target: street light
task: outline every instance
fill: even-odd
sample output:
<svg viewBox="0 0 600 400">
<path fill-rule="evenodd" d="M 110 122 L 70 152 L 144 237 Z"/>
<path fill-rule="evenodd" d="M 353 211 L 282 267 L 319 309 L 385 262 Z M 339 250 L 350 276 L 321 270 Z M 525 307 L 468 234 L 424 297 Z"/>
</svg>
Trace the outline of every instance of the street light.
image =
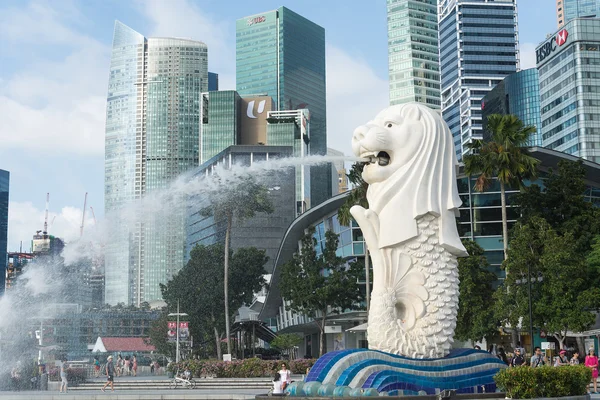
<svg viewBox="0 0 600 400">
<path fill-rule="evenodd" d="M 531 344 L 531 353 L 533 357 L 534 351 L 533 326 L 532 298 L 532 294 L 531 287 L 532 281 L 536 281 L 539 282 L 543 281 L 543 277 L 539 276 L 535 279 L 531 279 L 531 267 L 528 263 L 527 279 L 528 289 L 528 297 L 529 319 L 530 325 L 529 329 Z M 517 285 L 526 283 L 524 276 L 522 279 L 518 279 L 515 281 Z"/>
<path fill-rule="evenodd" d="M 179 306 L 179 301 L 178 299 L 177 306 L 177 313 L 169 313 L 168 316 L 177 316 L 177 321 L 176 336 L 177 334 L 176 341 L 176 363 L 180 362 L 179 361 L 179 317 L 182 316 L 188 316 L 188 314 L 186 313 L 180 313 Z"/>
</svg>

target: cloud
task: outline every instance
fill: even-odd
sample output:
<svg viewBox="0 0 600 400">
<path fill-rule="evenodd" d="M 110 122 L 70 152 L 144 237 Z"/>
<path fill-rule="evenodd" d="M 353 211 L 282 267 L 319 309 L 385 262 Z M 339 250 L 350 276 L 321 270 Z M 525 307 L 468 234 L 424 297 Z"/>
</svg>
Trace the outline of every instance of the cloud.
<svg viewBox="0 0 600 400">
<path fill-rule="evenodd" d="M 536 67 L 536 60 L 535 49 L 537 45 L 533 43 L 521 43 L 519 47 L 520 55 L 520 66 L 522 70 Z"/>
<path fill-rule="evenodd" d="M 79 14 L 75 8 L 64 9 L 68 3 L 64 3 L 60 9 L 51 8 L 46 4 L 31 2 L 26 9 L 7 8 L 0 13 L 0 35 L 8 46 L 20 46 L 19 57 L 27 55 L 28 64 L 23 63 L 21 69 L 0 81 L 0 140 L 4 149 L 33 150 L 37 152 L 59 151 L 64 154 L 104 154 L 104 135 L 105 105 L 110 51 L 109 47 L 69 27 L 70 19 Z"/>
<path fill-rule="evenodd" d="M 327 126 L 328 146 L 343 152 L 347 155 L 351 155 L 351 140 L 354 129 L 358 126 L 372 119 L 382 109 L 389 105 L 388 90 L 388 81 L 378 77 L 370 65 L 364 60 L 354 58 L 339 48 L 329 45 L 326 50 L 327 96 Z"/>
<path fill-rule="evenodd" d="M 9 236 L 8 251 L 18 251 L 20 247 L 20 242 L 23 241 L 23 251 L 29 251 L 31 243 L 32 237 L 36 232 L 43 229 L 44 223 L 45 210 L 36 208 L 31 202 L 17 202 L 11 201 L 9 205 L 8 238 Z M 73 241 L 79 238 L 82 215 L 82 209 L 74 207 L 64 207 L 58 212 L 49 212 L 48 221 L 48 233 L 52 235 L 63 239 L 67 242 Z M 89 212 L 86 214 L 85 229 L 90 230 L 96 224 Z"/>
<path fill-rule="evenodd" d="M 140 9 L 153 23 L 153 27 L 147 36 L 158 36 L 181 37 L 202 41 L 208 45 L 208 55 L 209 71 L 219 73 L 219 90 L 228 90 L 235 89 L 235 47 L 231 45 L 235 28 L 231 21 L 220 20 L 214 15 L 207 13 L 195 4 L 185 0 L 172 0 L 168 2 L 160 0 L 152 0 L 139 3 Z"/>
</svg>

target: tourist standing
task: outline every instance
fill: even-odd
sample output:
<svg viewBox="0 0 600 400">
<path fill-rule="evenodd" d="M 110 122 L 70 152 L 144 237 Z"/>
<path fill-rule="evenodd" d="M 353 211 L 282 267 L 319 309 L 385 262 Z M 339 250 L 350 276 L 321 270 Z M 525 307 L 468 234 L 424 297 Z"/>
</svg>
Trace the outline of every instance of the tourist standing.
<svg viewBox="0 0 600 400">
<path fill-rule="evenodd" d="M 524 365 L 525 365 L 525 361 L 523 355 L 522 357 L 521 351 L 519 348 L 515 348 L 514 352 L 515 354 L 510 363 L 510 367 L 518 367 Z"/>
<path fill-rule="evenodd" d="M 64 389 L 64 393 L 68 392 L 67 391 L 68 384 L 67 377 L 67 367 L 68 369 L 67 360 L 63 359 L 61 363 L 60 372 L 61 383 L 59 392 L 63 393 L 63 387 Z"/>
<path fill-rule="evenodd" d="M 585 359 L 585 366 L 591 369 L 592 373 L 592 383 L 594 388 L 594 392 L 592 393 L 597 393 L 598 364 L 598 357 L 596 356 L 593 348 L 589 348 L 588 354 Z"/>
<path fill-rule="evenodd" d="M 578 365 L 580 364 L 579 355 L 578 351 L 576 350 L 575 350 L 571 359 L 570 360 L 570 365 Z"/>
<path fill-rule="evenodd" d="M 509 365 L 509 362 L 503 347 L 500 347 L 498 348 L 497 357 L 501 360 L 507 365 Z"/>
<path fill-rule="evenodd" d="M 129 375 L 130 370 L 130 366 L 131 362 L 129 356 L 127 356 L 125 357 L 124 366 L 124 371 L 123 375 Z"/>
<path fill-rule="evenodd" d="M 534 354 L 531 359 L 530 364 L 531 367 L 540 367 L 545 365 L 546 361 L 544 356 L 541 351 L 540 347 L 535 347 Z"/>
<path fill-rule="evenodd" d="M 107 381 L 101 389 L 103 393 L 104 392 L 106 387 L 110 385 L 112 391 L 114 391 L 114 374 L 115 370 L 113 362 L 113 358 L 111 354 L 107 359 L 107 363 L 105 368 L 105 372 L 107 376 Z"/>
<path fill-rule="evenodd" d="M 135 355 L 133 357 L 132 364 L 132 368 L 133 376 L 137 376 L 137 367 L 138 367 L 137 363 L 137 359 Z"/>
<path fill-rule="evenodd" d="M 98 378 L 100 374 L 100 370 L 101 368 L 99 360 L 97 356 L 95 356 L 94 359 L 94 364 L 93 362 L 94 368 L 94 374 L 96 378 Z"/>
<path fill-rule="evenodd" d="M 124 362 L 122 357 L 119 353 L 117 360 L 116 367 L 116 375 L 117 377 L 121 376 L 123 372 L 123 368 Z"/>
<path fill-rule="evenodd" d="M 562 366 L 569 365 L 569 361 L 566 355 L 566 350 L 562 349 L 561 351 L 560 349 L 559 355 L 556 359 L 554 365 L 556 367 Z"/>
</svg>

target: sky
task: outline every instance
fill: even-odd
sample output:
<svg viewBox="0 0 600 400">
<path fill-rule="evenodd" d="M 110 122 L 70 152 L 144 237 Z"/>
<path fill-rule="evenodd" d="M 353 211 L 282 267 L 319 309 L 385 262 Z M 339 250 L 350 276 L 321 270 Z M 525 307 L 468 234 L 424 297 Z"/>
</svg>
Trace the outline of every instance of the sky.
<svg viewBox="0 0 600 400">
<path fill-rule="evenodd" d="M 285 6 L 324 27 L 326 32 L 327 110 L 328 146 L 349 154 L 351 135 L 355 127 L 369 120 L 388 103 L 386 0 L 380 0 L 87 0 L 1 0 L 0 5 L 0 168 L 11 172 L 9 210 L 9 251 L 17 251 L 22 240 L 25 251 L 29 249 L 32 235 L 43 227 L 46 192 L 50 193 L 50 233 L 70 240 L 79 236 L 85 192 L 89 193 L 85 225 L 89 228 L 94 222 L 89 209 L 91 205 L 98 219 L 103 216 L 104 144 L 104 128 L 107 86 L 114 21 L 118 20 L 147 37 L 156 36 L 184 37 L 203 41 L 208 45 L 209 70 L 219 74 L 221 89 L 235 89 L 235 20 L 243 17 Z M 520 60 L 522 69 L 535 66 L 534 48 L 557 28 L 555 0 L 518 0 Z"/>
</svg>

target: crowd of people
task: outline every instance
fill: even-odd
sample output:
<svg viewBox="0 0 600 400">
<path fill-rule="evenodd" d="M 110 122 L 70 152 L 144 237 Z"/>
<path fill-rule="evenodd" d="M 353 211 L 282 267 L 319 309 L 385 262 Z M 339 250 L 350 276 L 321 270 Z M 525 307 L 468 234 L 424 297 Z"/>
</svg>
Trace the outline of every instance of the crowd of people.
<svg viewBox="0 0 600 400">
<path fill-rule="evenodd" d="M 598 393 L 597 384 L 599 359 L 595 352 L 594 348 L 590 348 L 584 359 L 581 358 L 578 350 L 574 350 L 569 353 L 566 349 L 561 349 L 556 357 L 548 357 L 542 351 L 540 347 L 535 347 L 533 354 L 527 363 L 525 349 L 521 347 L 519 341 L 513 350 L 513 354 L 507 354 L 503 347 L 498 347 L 494 353 L 494 347 L 490 347 L 489 352 L 493 353 L 510 368 L 527 366 L 535 368 L 545 366 L 564 367 L 562 366 L 578 365 L 582 363 L 591 370 L 592 374 L 591 382 L 593 387 L 593 394 Z M 481 350 L 479 346 L 475 346 L 475 348 Z"/>
</svg>

